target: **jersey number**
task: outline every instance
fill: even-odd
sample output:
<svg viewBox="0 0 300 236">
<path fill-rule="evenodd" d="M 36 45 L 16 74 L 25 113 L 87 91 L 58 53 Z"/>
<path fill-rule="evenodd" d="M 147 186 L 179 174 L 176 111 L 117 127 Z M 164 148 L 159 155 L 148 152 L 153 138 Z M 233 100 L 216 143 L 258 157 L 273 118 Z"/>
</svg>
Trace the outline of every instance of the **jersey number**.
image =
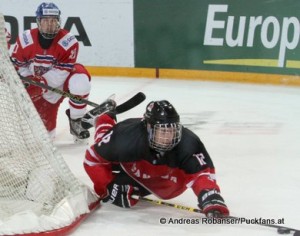
<svg viewBox="0 0 300 236">
<path fill-rule="evenodd" d="M 205 156 L 201 153 L 197 154 L 193 154 L 194 157 L 196 157 L 200 165 L 203 166 L 207 164 L 204 160 L 205 158 Z"/>
<path fill-rule="evenodd" d="M 101 145 L 103 142 L 104 144 L 109 142 L 112 134 L 113 134 L 113 131 L 111 131 L 104 136 L 103 137 L 99 143 L 98 142 L 98 146 L 102 146 Z"/>
<path fill-rule="evenodd" d="M 76 49 L 72 49 L 74 50 L 71 50 L 70 54 L 69 59 L 76 59 L 77 54 L 77 50 Z"/>
</svg>

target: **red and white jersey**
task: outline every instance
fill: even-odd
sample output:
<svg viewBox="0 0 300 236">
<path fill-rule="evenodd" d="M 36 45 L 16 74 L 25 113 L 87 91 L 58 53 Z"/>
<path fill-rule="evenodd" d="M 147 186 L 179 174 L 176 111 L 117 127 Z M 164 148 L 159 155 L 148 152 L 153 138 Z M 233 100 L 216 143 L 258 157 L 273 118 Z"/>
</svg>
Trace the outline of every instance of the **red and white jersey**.
<svg viewBox="0 0 300 236">
<path fill-rule="evenodd" d="M 37 28 L 35 29 L 27 30 L 20 34 L 18 38 L 11 57 L 14 64 L 19 74 L 25 77 L 33 76 L 39 78 L 43 77 L 47 84 L 53 87 L 61 87 L 72 70 L 77 59 L 79 45 L 77 40 L 74 35 L 63 29 L 61 29 L 53 40 L 49 48 L 45 49 L 42 48 L 39 42 L 39 32 Z"/>
</svg>

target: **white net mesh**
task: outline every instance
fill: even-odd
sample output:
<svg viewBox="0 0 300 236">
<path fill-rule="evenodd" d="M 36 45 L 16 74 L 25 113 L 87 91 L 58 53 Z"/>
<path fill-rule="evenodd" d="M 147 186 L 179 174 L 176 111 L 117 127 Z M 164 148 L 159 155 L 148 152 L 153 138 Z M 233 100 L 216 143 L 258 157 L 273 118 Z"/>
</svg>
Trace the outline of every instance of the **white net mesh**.
<svg viewBox="0 0 300 236">
<path fill-rule="evenodd" d="M 1 129 L 0 134 L 0 234 L 9 235 L 45 231 L 59 228 L 71 224 L 79 215 L 89 212 L 88 203 L 97 200 L 86 187 L 81 186 L 77 179 L 72 174 L 63 159 L 49 139 L 48 134 L 25 89 L 10 61 L 4 31 L 4 18 L 0 12 L 0 125 Z M 20 218 L 22 223 L 18 224 Z"/>
</svg>

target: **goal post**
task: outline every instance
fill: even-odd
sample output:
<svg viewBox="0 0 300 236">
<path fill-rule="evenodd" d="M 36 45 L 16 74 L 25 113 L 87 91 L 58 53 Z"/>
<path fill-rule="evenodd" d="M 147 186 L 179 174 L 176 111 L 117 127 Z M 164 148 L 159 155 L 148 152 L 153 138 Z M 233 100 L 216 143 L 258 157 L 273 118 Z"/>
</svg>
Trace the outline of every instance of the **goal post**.
<svg viewBox="0 0 300 236">
<path fill-rule="evenodd" d="M 0 128 L 0 235 L 65 235 L 75 227 L 95 208 L 99 205 L 99 200 L 93 191 L 88 187 L 80 183 L 72 173 L 63 159 L 62 155 L 58 151 L 53 145 L 41 120 L 12 64 L 11 64 L 5 36 L 5 24 L 3 15 L 0 12 Z"/>
</svg>

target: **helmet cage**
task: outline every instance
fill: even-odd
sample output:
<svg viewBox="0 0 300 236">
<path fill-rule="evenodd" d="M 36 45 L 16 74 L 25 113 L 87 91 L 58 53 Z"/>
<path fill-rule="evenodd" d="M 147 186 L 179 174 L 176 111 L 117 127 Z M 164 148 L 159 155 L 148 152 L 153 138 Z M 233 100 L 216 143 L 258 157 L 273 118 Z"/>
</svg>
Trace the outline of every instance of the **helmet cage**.
<svg viewBox="0 0 300 236">
<path fill-rule="evenodd" d="M 164 152 L 169 151 L 172 149 L 180 142 L 182 134 L 182 125 L 179 123 L 166 123 L 164 124 L 158 124 L 150 125 L 148 129 L 149 137 L 149 146 L 153 149 L 159 152 Z"/>
<path fill-rule="evenodd" d="M 41 24 L 41 20 L 44 18 L 50 18 L 50 16 L 46 17 L 37 18 L 37 23 L 40 34 L 46 39 L 54 39 L 58 32 L 59 32 L 61 23 L 60 24 L 60 19 L 56 18 L 54 19 L 57 21 L 53 23 L 57 25 L 55 27 L 51 26 L 48 26 L 45 30 L 44 28 Z"/>
</svg>

